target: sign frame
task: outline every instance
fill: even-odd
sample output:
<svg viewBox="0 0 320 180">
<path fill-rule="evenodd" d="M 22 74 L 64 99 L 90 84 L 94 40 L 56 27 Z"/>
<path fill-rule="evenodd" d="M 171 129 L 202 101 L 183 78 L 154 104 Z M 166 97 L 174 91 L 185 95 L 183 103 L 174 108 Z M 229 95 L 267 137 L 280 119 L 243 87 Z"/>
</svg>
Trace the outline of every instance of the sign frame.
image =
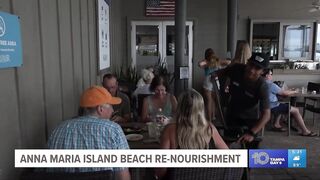
<svg viewBox="0 0 320 180">
<path fill-rule="evenodd" d="M 98 54 L 98 71 L 102 71 L 110 67 L 111 62 L 110 61 L 110 25 L 109 27 L 110 21 L 110 0 L 96 0 L 97 14 L 97 34 Z"/>
</svg>

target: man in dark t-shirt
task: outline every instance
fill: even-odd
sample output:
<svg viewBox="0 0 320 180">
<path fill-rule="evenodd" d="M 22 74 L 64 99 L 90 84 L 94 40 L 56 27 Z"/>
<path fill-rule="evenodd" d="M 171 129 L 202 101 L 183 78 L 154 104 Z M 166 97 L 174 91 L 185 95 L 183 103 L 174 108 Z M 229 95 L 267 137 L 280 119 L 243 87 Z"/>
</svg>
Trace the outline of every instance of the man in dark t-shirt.
<svg viewBox="0 0 320 180">
<path fill-rule="evenodd" d="M 268 68 L 269 61 L 268 57 L 264 54 L 260 53 L 254 53 L 246 65 L 242 64 L 234 64 L 224 69 L 218 71 L 215 75 L 221 76 L 225 76 L 229 77 L 230 81 L 229 87 L 230 97 L 230 101 L 227 106 L 227 123 L 229 127 L 236 126 L 245 126 L 249 129 L 244 135 L 239 138 L 239 141 L 244 142 L 251 142 L 259 131 L 263 128 L 270 118 L 270 111 L 268 95 L 268 87 L 265 81 L 261 76 L 263 72 L 264 68 Z"/>
</svg>

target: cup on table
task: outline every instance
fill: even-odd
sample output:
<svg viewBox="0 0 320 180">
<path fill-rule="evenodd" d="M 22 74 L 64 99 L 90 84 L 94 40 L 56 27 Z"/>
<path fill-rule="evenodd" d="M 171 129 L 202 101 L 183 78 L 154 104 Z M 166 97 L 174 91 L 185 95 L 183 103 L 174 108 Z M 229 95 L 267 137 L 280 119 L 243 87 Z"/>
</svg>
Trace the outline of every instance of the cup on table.
<svg viewBox="0 0 320 180">
<path fill-rule="evenodd" d="M 160 136 L 160 128 L 158 123 L 154 122 L 148 122 L 147 124 L 149 137 L 152 138 L 158 139 Z"/>
<path fill-rule="evenodd" d="M 168 124 L 170 120 L 171 119 L 163 115 L 156 115 L 155 120 L 155 122 L 160 124 L 164 126 Z"/>
</svg>

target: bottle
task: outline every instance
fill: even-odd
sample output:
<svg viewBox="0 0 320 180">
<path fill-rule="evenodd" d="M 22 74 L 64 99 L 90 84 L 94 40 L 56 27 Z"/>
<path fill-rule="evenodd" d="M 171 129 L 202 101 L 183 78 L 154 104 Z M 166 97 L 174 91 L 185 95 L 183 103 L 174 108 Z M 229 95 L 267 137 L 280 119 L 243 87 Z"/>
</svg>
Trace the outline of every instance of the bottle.
<svg viewBox="0 0 320 180">
<path fill-rule="evenodd" d="M 155 119 L 157 123 L 160 123 L 161 119 L 163 115 L 162 108 L 158 108 L 157 113 L 156 111 Z"/>
<path fill-rule="evenodd" d="M 302 87 L 301 89 L 301 93 L 304 94 L 306 93 L 306 91 L 305 87 Z"/>
</svg>

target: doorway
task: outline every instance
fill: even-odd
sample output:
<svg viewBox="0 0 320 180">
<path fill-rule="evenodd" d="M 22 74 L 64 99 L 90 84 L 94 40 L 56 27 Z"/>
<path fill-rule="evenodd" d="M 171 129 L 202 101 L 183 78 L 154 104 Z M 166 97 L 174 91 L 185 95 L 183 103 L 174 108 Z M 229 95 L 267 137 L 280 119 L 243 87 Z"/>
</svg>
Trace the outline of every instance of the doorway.
<svg viewBox="0 0 320 180">
<path fill-rule="evenodd" d="M 174 64 L 175 42 L 174 21 L 131 21 L 131 50 L 132 64 L 136 69 L 139 74 L 143 68 L 156 65 L 159 61 L 166 64 L 167 68 L 170 73 L 174 73 Z M 189 69 L 189 74 L 188 85 L 190 89 L 192 85 L 192 77 L 193 37 L 193 22 L 187 20 L 186 24 L 185 45 L 184 59 L 188 61 Z"/>
</svg>

